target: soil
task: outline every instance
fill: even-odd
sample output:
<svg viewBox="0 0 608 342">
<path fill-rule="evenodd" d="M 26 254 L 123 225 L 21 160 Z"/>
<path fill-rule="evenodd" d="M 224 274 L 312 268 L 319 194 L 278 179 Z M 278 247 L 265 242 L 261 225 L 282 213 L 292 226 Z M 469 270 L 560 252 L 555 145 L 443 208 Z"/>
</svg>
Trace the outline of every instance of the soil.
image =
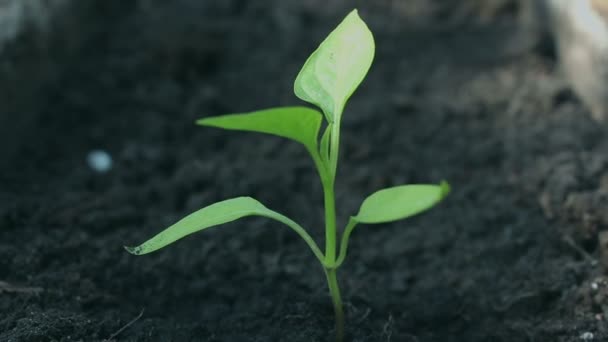
<svg viewBox="0 0 608 342">
<path fill-rule="evenodd" d="M 377 189 L 398 184 L 450 181 L 453 191 L 439 207 L 405 222 L 358 227 L 351 240 L 350 253 L 339 275 L 347 312 L 348 341 L 470 341 L 520 342 L 608 341 L 608 288 L 602 244 L 608 219 L 603 209 L 608 201 L 608 134 L 569 91 L 550 51 L 521 29 L 517 5 L 514 1 L 475 2 L 433 0 L 396 1 L 221 1 L 213 2 L 144 0 L 116 5 L 97 14 L 102 25 L 89 36 L 74 57 L 53 65 L 55 78 L 29 96 L 28 111 L 17 112 L 29 125 L 0 147 L 0 152 L 16 150 L 0 173 L 0 341 L 331 341 L 333 314 L 322 270 L 304 243 L 288 229 L 264 219 L 245 219 L 187 238 L 157 253 L 135 258 L 121 247 L 139 243 L 188 213 L 219 200 L 249 194 L 276 211 L 292 216 L 322 242 L 322 196 L 318 179 L 303 148 L 279 138 L 201 128 L 192 123 L 199 117 L 300 103 L 292 93 L 292 82 L 307 56 L 350 9 L 356 6 L 376 36 L 376 62 L 344 113 L 337 200 L 341 223 L 355 211 L 364 197 Z M 97 173 L 86 164 L 87 153 L 100 148 L 115 160 L 111 172 Z"/>
</svg>

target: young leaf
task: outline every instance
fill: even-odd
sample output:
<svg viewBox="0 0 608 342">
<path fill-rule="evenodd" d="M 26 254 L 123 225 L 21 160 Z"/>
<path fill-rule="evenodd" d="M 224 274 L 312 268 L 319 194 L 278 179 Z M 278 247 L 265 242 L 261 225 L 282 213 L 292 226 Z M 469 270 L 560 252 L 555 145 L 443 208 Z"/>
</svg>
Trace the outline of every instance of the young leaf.
<svg viewBox="0 0 608 342">
<path fill-rule="evenodd" d="M 450 192 L 450 187 L 447 182 L 443 181 L 438 185 L 406 185 L 389 188 L 378 191 L 366 198 L 362 204 L 358 214 L 350 218 L 342 236 L 339 255 L 333 267 L 338 268 L 344 261 L 347 253 L 350 236 L 358 223 L 365 223 L 369 224 L 389 222 L 406 218 L 414 215 L 428 209 L 443 199 Z"/>
<path fill-rule="evenodd" d="M 204 118 L 197 121 L 199 125 L 209 126 L 233 130 L 249 131 L 258 132 L 275 135 L 291 139 L 299 142 L 305 145 L 308 149 L 312 151 L 316 150 L 318 135 L 322 119 L 322 115 L 317 111 L 313 109 L 304 107 L 280 107 L 241 114 L 232 114 L 228 115 Z"/>
<path fill-rule="evenodd" d="M 325 131 L 322 136 L 320 142 L 319 150 L 322 160 L 327 164 L 329 163 L 330 159 L 330 142 L 331 130 L 331 126 L 329 125 L 325 130 Z"/>
<path fill-rule="evenodd" d="M 296 96 L 303 100 L 316 105 L 322 109 L 329 122 L 339 122 L 342 111 L 346 102 L 364 78 L 370 68 L 374 55 L 375 48 L 373 36 L 366 25 L 359 16 L 357 10 L 353 10 L 320 45 L 307 60 L 296 78 L 294 89 Z"/>
<path fill-rule="evenodd" d="M 352 218 L 355 222 L 368 224 L 389 222 L 406 218 L 415 215 L 432 207 L 444 198 L 449 193 L 450 189 L 448 182 L 443 181 L 438 185 L 406 185 L 389 188 L 378 191 L 366 198 L 362 204 L 358 214 Z"/>
<path fill-rule="evenodd" d="M 135 255 L 141 255 L 150 253 L 162 248 L 186 236 L 215 226 L 233 221 L 246 216 L 261 216 L 273 219 L 281 222 L 287 225 L 302 237 L 309 246 L 320 261 L 324 260 L 323 255 L 314 241 L 301 226 L 285 216 L 271 210 L 256 200 L 250 197 L 237 197 L 212 204 L 193 213 L 187 216 L 173 225 L 167 228 L 141 245 L 134 247 L 124 247 L 127 251 Z"/>
</svg>

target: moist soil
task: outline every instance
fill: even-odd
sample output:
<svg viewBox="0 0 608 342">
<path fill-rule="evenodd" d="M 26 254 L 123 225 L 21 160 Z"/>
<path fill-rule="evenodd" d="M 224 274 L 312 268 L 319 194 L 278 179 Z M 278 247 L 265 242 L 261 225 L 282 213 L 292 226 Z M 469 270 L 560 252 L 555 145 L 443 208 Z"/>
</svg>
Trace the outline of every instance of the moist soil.
<svg viewBox="0 0 608 342">
<path fill-rule="evenodd" d="M 296 144 L 273 137 L 196 127 L 193 123 L 199 117 L 284 105 L 303 104 L 292 93 L 292 82 L 307 56 L 350 9 L 357 6 L 376 37 L 376 60 L 366 80 L 353 97 L 343 117 L 341 159 L 337 188 L 339 219 L 343 224 L 369 193 L 388 186 L 449 180 L 454 191 L 434 210 L 403 222 L 359 227 L 352 236 L 348 258 L 338 273 L 345 301 L 348 341 L 534 341 L 538 342 L 607 341 L 608 285 L 599 240 L 608 224 L 608 135 L 569 91 L 548 45 L 521 29 L 517 4 L 511 1 L 284 1 L 207 1 L 179 0 L 126 2 L 96 14 L 99 23 L 74 56 L 54 65 L 53 80 L 31 93 L 27 111 L 13 112 L 30 123 L 0 150 L 16 150 L 0 174 L 0 341 L 332 341 L 333 313 L 322 269 L 304 243 L 290 229 L 261 218 L 244 219 L 189 237 L 157 253 L 139 257 L 127 254 L 121 246 L 138 244 L 186 214 L 219 200 L 248 194 L 307 227 L 318 242 L 323 243 L 322 189 L 305 150 Z M 110 153 L 114 167 L 107 173 L 94 172 L 86 163 L 87 153 L 98 148 Z"/>
</svg>

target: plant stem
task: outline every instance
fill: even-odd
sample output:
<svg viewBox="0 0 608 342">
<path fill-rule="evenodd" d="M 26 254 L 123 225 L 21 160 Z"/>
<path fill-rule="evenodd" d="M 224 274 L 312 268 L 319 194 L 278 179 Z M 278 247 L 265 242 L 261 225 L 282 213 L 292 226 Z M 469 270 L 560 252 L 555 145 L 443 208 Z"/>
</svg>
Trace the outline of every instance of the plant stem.
<svg viewBox="0 0 608 342">
<path fill-rule="evenodd" d="M 333 269 L 325 269 L 329 288 L 333 303 L 335 314 L 336 342 L 342 342 L 344 337 L 344 315 L 343 306 L 336 274 L 336 269 L 332 268 Z"/>
<path fill-rule="evenodd" d="M 325 175 L 325 181 L 323 181 L 324 196 L 326 233 L 325 271 L 335 313 L 336 342 L 342 342 L 344 337 L 344 315 L 343 306 L 336 274 L 336 269 L 334 266 L 336 262 L 337 237 L 336 226 L 335 196 L 334 185 L 335 175 L 332 171 L 328 171 Z"/>
<path fill-rule="evenodd" d="M 335 313 L 336 341 L 342 342 L 344 337 L 344 313 L 342 300 L 336 274 L 336 260 L 337 238 L 336 221 L 335 198 L 335 190 L 334 190 L 339 148 L 339 123 L 334 124 L 330 123 L 331 132 L 329 150 L 329 160 L 323 161 L 318 151 L 310 151 L 320 176 L 323 188 L 324 195 L 325 217 L 325 240 L 326 244 L 325 252 L 324 267 L 330 293 Z M 326 153 L 322 150 L 321 153 Z"/>
<path fill-rule="evenodd" d="M 325 217 L 325 232 L 326 238 L 325 261 L 326 265 L 334 265 L 336 258 L 336 223 L 335 198 L 333 180 L 329 180 L 328 184 L 324 184 L 324 195 Z"/>
<path fill-rule="evenodd" d="M 331 131 L 329 149 L 328 172 L 329 184 L 325 184 L 324 187 L 326 214 L 326 265 L 335 265 L 336 259 L 337 240 L 335 202 L 335 183 L 339 153 L 340 125 L 339 121 L 331 124 Z M 336 273 L 336 267 L 332 266 L 330 268 L 326 266 L 326 272 L 328 284 L 335 312 L 335 333 L 337 342 L 342 342 L 344 337 L 344 316 L 343 305 Z"/>
<path fill-rule="evenodd" d="M 332 129 L 330 139 L 330 167 L 329 165 L 330 171 L 330 176 L 332 180 L 335 180 L 336 175 L 337 171 L 337 166 L 339 158 L 339 153 L 340 131 L 340 124 L 341 123 L 337 122 L 332 124 Z"/>
<path fill-rule="evenodd" d="M 324 187 L 326 223 L 326 265 L 333 265 L 336 260 L 336 252 L 337 246 L 336 233 L 335 191 L 335 183 L 339 153 L 340 122 L 330 124 L 331 133 L 329 150 L 330 150 L 328 170 L 329 175 L 327 175 L 328 181 L 322 186 Z"/>
<path fill-rule="evenodd" d="M 356 227 L 357 223 L 352 217 L 349 220 L 347 225 L 342 235 L 340 246 L 340 251 L 338 257 L 334 266 L 336 269 L 340 267 L 344 261 L 346 256 L 349 242 L 349 238 L 353 230 Z"/>
<path fill-rule="evenodd" d="M 294 221 L 287 217 L 281 214 L 276 212 L 272 212 L 271 214 L 264 214 L 260 215 L 283 223 L 289 227 L 297 233 L 307 244 L 319 261 L 323 264 L 325 263 L 325 257 L 313 238 L 312 238 L 304 228 Z"/>
<path fill-rule="evenodd" d="M 336 251 L 337 247 L 336 242 L 336 218 L 335 205 L 334 182 L 334 178 L 329 170 L 329 166 L 324 163 L 318 151 L 314 150 L 309 150 L 320 177 L 324 195 L 325 221 L 325 227 L 326 237 L 325 241 L 326 245 L 326 251 L 324 261 L 322 262 L 325 267 L 329 265 L 334 265 L 336 258 Z"/>
</svg>

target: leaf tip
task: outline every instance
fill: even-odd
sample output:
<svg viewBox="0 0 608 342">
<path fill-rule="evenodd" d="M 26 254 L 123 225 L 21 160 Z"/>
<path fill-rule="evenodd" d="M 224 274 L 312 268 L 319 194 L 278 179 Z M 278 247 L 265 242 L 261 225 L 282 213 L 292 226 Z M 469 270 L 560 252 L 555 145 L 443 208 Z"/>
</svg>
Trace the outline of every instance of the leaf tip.
<svg viewBox="0 0 608 342">
<path fill-rule="evenodd" d="M 357 8 L 355 8 L 346 16 L 345 21 L 348 20 L 352 20 L 364 22 L 359 13 L 359 12 Z"/>
<path fill-rule="evenodd" d="M 204 119 L 199 119 L 195 121 L 195 124 L 198 125 L 203 126 L 207 125 L 207 119 L 203 118 Z"/>
<path fill-rule="evenodd" d="M 126 251 L 133 255 L 139 255 L 146 254 L 142 252 L 142 248 L 139 246 L 135 247 L 127 246 L 123 246 Z"/>
<path fill-rule="evenodd" d="M 347 14 L 345 18 L 356 17 L 360 17 L 359 14 L 358 8 L 356 7 L 354 8 Z"/>
<path fill-rule="evenodd" d="M 451 187 L 449 183 L 447 181 L 443 180 L 442 180 L 439 185 L 441 190 L 441 199 L 445 198 L 451 191 Z"/>
</svg>

